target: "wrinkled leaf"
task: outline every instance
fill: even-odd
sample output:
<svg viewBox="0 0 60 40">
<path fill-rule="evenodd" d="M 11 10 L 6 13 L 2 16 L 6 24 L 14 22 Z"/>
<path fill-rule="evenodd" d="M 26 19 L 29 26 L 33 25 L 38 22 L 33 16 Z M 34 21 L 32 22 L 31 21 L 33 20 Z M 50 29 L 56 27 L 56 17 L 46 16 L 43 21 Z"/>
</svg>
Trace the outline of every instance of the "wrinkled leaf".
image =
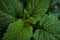
<svg viewBox="0 0 60 40">
<path fill-rule="evenodd" d="M 60 4 L 60 0 L 53 0 L 51 1 L 56 2 Z"/>
<path fill-rule="evenodd" d="M 45 29 L 51 31 L 52 32 L 56 32 L 56 33 L 60 32 L 59 29 L 60 31 L 60 22 L 57 16 L 56 16 L 52 14 L 50 14 L 47 18 L 42 25 Z"/>
<path fill-rule="evenodd" d="M 13 15 L 19 15 L 17 14 L 21 15 L 23 12 L 23 3 L 18 0 L 0 0 L 0 10 L 8 14 Z"/>
<path fill-rule="evenodd" d="M 60 40 L 60 20 L 59 22 L 58 17 L 52 14 L 49 14 L 49 15 L 40 27 L 40 29 L 35 31 L 34 35 L 34 39 L 37 40 Z"/>
<path fill-rule="evenodd" d="M 30 40 L 30 39 L 32 36 L 33 31 L 31 30 L 33 30 L 31 26 L 26 26 L 28 27 L 23 28 L 21 32 L 20 31 L 20 35 L 17 40 Z"/>
<path fill-rule="evenodd" d="M 30 0 L 26 1 L 28 2 L 27 8 L 26 8 L 29 14 L 38 14 L 39 13 L 43 15 L 45 14 L 48 8 L 50 1 L 51 0 Z"/>
<path fill-rule="evenodd" d="M 21 19 L 19 19 L 19 20 L 15 22 L 10 24 L 8 27 L 7 31 L 4 35 L 2 39 L 3 40 L 30 40 L 30 38 L 32 35 L 32 27 L 30 26 L 24 26 L 24 21 Z"/>
<path fill-rule="evenodd" d="M 0 11 L 0 26 L 2 26 L 2 27 L 11 22 L 12 22 L 16 20 L 16 18 L 10 15 L 4 13 Z"/>
<path fill-rule="evenodd" d="M 5 27 L 10 23 L 16 20 L 16 18 L 10 15 L 4 13 L 0 11 L 0 28 L 3 27 L 1 28 Z"/>
<path fill-rule="evenodd" d="M 28 4 L 26 8 L 27 11 L 30 15 L 31 16 L 33 16 L 28 18 L 30 19 L 27 19 L 29 23 L 30 22 L 34 24 L 36 24 L 36 22 L 40 21 L 40 20 L 46 12 L 48 8 L 50 1 L 51 0 L 28 0 Z M 32 14 L 33 15 L 31 15 L 31 14 Z"/>
<path fill-rule="evenodd" d="M 0 11 L 0 38 L 2 36 L 9 24 L 10 23 L 15 21 L 16 19 L 16 18 L 10 15 L 4 13 Z"/>
</svg>

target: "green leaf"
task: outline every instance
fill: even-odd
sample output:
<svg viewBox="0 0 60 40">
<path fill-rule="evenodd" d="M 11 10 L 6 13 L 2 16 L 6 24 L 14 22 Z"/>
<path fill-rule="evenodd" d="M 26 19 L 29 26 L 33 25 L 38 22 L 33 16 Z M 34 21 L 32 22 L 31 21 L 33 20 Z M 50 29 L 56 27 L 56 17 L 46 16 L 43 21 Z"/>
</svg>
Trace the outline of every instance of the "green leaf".
<svg viewBox="0 0 60 40">
<path fill-rule="evenodd" d="M 32 17 L 29 17 L 27 20 L 27 22 L 31 23 L 36 24 L 37 21 L 38 23 L 38 21 L 42 24 L 45 19 L 46 19 L 47 15 L 43 15 L 43 16 L 39 14 L 36 15 Z"/>
<path fill-rule="evenodd" d="M 13 15 L 19 15 L 17 14 L 21 15 L 23 12 L 23 3 L 18 0 L 0 0 L 0 10 L 8 14 Z"/>
<path fill-rule="evenodd" d="M 27 12 L 29 13 L 31 17 L 30 17 L 26 20 L 30 23 L 36 24 L 36 22 L 40 21 L 44 16 L 44 15 L 46 12 L 48 8 L 50 1 L 51 0 L 44 0 L 46 1 L 42 0 L 28 0 L 28 4 L 26 8 Z M 32 15 L 31 16 L 31 14 L 32 14 Z"/>
<path fill-rule="evenodd" d="M 7 27 L 9 23 L 13 22 L 17 19 L 16 18 L 10 15 L 4 13 L 0 11 L 0 29 L 3 28 Z"/>
<path fill-rule="evenodd" d="M 31 36 L 32 38 L 33 31 L 31 30 L 33 30 L 31 26 L 26 26 L 28 27 L 23 28 L 18 39 L 19 40 L 30 40 Z"/>
<path fill-rule="evenodd" d="M 10 23 L 14 22 L 16 19 L 16 18 L 10 15 L 4 13 L 0 11 L 0 37 L 4 35 L 3 34 L 6 30 L 6 29 Z"/>
<path fill-rule="evenodd" d="M 47 18 L 42 25 L 42 27 L 43 25 L 46 30 L 49 30 L 49 33 L 51 31 L 52 32 L 56 32 L 56 33 L 60 32 L 59 29 L 60 31 L 60 22 L 57 16 L 56 16 L 52 14 L 50 14 Z"/>
<path fill-rule="evenodd" d="M 39 13 L 43 15 L 45 14 L 48 8 L 50 1 L 51 0 L 28 0 L 28 2 L 27 0 L 28 4 L 26 8 L 29 14 L 37 14 Z M 34 15 L 32 15 L 32 16 L 33 16 Z"/>
<path fill-rule="evenodd" d="M 38 30 L 35 31 L 34 38 L 36 40 L 60 40 L 56 37 L 54 36 L 57 35 L 57 34 L 54 35 L 43 30 L 38 29 Z M 59 35 L 60 34 L 58 34 L 58 35 Z"/>
<path fill-rule="evenodd" d="M 24 25 L 24 21 L 21 19 L 20 19 L 15 22 L 10 24 L 8 28 L 6 33 L 4 35 L 2 39 L 3 40 L 30 40 L 30 38 L 32 35 L 32 27 L 30 26 L 26 26 Z"/>
<path fill-rule="evenodd" d="M 30 15 L 28 13 L 26 9 L 24 9 L 24 15 L 23 19 L 28 19 Z"/>
<path fill-rule="evenodd" d="M 58 17 L 52 14 L 49 14 L 49 15 L 40 27 L 40 29 L 36 30 L 34 34 L 34 39 L 37 40 L 60 40 L 60 20 L 59 22 Z"/>
<path fill-rule="evenodd" d="M 60 6 L 60 0 L 53 0 L 53 2 L 55 2 L 59 3 Z"/>
</svg>

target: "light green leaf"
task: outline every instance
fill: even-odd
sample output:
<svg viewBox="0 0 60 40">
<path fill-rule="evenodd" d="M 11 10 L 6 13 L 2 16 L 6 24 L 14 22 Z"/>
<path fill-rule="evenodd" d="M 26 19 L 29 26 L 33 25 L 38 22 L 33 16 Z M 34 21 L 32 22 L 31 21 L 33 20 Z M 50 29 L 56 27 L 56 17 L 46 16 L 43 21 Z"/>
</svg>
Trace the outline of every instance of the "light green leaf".
<svg viewBox="0 0 60 40">
<path fill-rule="evenodd" d="M 52 14 L 49 14 L 49 15 L 40 27 L 40 29 L 36 30 L 34 34 L 34 39 L 37 40 L 60 40 L 60 21 L 59 21 L 57 16 Z"/>
<path fill-rule="evenodd" d="M 50 1 L 51 0 L 30 0 L 26 1 L 28 2 L 27 8 L 26 8 L 29 14 L 38 14 L 39 13 L 43 15 L 45 14 L 48 8 Z"/>
<path fill-rule="evenodd" d="M 24 11 L 24 18 L 22 19 L 28 19 L 30 15 L 29 14 L 25 8 Z"/>
<path fill-rule="evenodd" d="M 23 12 L 23 3 L 18 0 L 0 0 L 0 10 L 6 13 L 12 15 L 16 15 L 24 13 Z"/>
<path fill-rule="evenodd" d="M 23 28 L 21 32 L 20 33 L 20 37 L 19 35 L 18 40 L 30 40 L 31 36 L 32 38 L 33 30 L 31 26 L 26 26 L 28 27 Z"/>
<path fill-rule="evenodd" d="M 26 26 L 24 25 L 24 21 L 21 19 L 20 19 L 15 22 L 10 24 L 8 27 L 7 31 L 4 35 L 2 39 L 3 40 L 30 40 L 30 38 L 32 35 L 32 27 L 30 26 Z"/>
</svg>

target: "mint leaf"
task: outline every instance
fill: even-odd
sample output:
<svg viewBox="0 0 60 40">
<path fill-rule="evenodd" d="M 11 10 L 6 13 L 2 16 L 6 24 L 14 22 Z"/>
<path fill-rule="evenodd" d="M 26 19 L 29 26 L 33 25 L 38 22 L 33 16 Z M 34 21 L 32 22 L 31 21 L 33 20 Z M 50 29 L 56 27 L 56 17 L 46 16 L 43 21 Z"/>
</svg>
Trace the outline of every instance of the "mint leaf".
<svg viewBox="0 0 60 40">
<path fill-rule="evenodd" d="M 13 15 L 21 15 L 23 12 L 23 3 L 18 0 L 0 0 L 0 10 L 8 14 Z"/>
<path fill-rule="evenodd" d="M 19 40 L 19 39 L 22 40 L 30 40 L 31 36 L 32 38 L 33 31 L 31 30 L 33 30 L 31 26 L 27 26 L 25 27 L 24 27 L 20 33 L 20 35 L 18 39 Z"/>
<path fill-rule="evenodd" d="M 53 33 L 59 33 L 60 31 L 59 32 L 60 28 L 60 20 L 59 22 L 58 17 L 52 14 L 50 14 L 42 25 L 45 29 L 51 31 Z"/>
<path fill-rule="evenodd" d="M 24 15 L 23 19 L 28 19 L 30 16 L 26 9 L 24 9 Z"/>
<path fill-rule="evenodd" d="M 34 39 L 37 40 L 60 40 L 60 21 L 59 21 L 57 16 L 52 14 L 49 14 L 49 15 L 43 23 L 38 30 L 35 31 L 34 35 Z"/>
<path fill-rule="evenodd" d="M 4 13 L 0 11 L 0 28 L 4 28 L 8 26 L 9 24 L 10 23 L 15 21 L 16 19 L 16 18 L 10 15 Z"/>
<path fill-rule="evenodd" d="M 36 24 L 36 22 L 40 21 L 46 12 L 48 8 L 50 1 L 51 0 L 44 0 L 46 1 L 42 0 L 28 0 L 28 2 L 27 0 L 28 4 L 26 8 L 27 11 L 31 17 L 30 17 L 26 20 L 28 20 L 28 22 L 35 24 Z"/>
<path fill-rule="evenodd" d="M 16 18 L 12 16 L 7 14 L 0 11 L 0 39 L 1 37 L 6 30 L 9 24 L 15 21 L 16 19 Z"/>
<path fill-rule="evenodd" d="M 36 40 L 60 40 L 56 37 L 54 36 L 57 35 L 57 34 L 54 35 L 43 30 L 38 29 L 38 30 L 35 31 L 34 38 Z M 59 35 L 60 34 L 58 34 L 58 35 Z"/>
<path fill-rule="evenodd" d="M 51 0 L 28 0 L 28 2 L 27 0 L 28 4 L 26 8 L 29 14 L 38 14 L 39 13 L 43 15 L 45 14 L 48 8 L 50 1 Z"/>
<path fill-rule="evenodd" d="M 20 19 L 15 22 L 10 24 L 8 27 L 7 31 L 4 35 L 2 39 L 3 40 L 30 40 L 30 38 L 32 35 L 32 27 L 30 26 L 26 26 L 24 25 L 24 21 L 21 19 Z"/>
</svg>

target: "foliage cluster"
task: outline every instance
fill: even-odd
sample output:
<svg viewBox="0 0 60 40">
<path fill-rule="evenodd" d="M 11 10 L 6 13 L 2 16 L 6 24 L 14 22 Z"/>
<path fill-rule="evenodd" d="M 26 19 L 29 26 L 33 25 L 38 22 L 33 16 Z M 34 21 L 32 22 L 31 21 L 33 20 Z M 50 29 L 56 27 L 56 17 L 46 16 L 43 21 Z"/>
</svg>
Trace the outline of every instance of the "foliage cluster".
<svg viewBox="0 0 60 40">
<path fill-rule="evenodd" d="M 0 40 L 60 40 L 60 0 L 0 0 Z"/>
</svg>

